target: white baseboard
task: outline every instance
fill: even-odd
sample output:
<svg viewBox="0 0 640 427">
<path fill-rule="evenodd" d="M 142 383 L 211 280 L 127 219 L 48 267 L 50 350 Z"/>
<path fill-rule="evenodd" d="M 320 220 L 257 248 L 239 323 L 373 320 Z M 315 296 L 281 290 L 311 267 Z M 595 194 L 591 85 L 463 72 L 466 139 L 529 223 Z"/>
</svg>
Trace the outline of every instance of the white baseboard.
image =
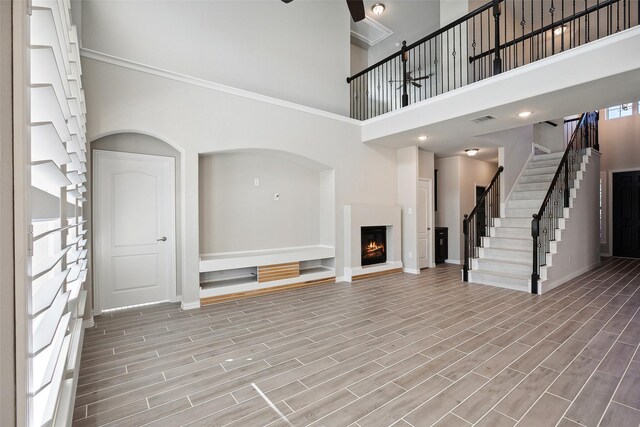
<svg viewBox="0 0 640 427">
<path fill-rule="evenodd" d="M 182 302 L 181 305 L 181 309 L 184 310 L 190 310 L 200 308 L 200 302 L 198 301 L 194 302 Z"/>
<path fill-rule="evenodd" d="M 543 281 L 541 287 L 539 287 L 539 294 L 543 294 L 571 280 L 580 275 L 601 265 L 600 260 L 598 262 L 588 266 L 576 271 L 574 271 L 558 279 L 556 279 L 550 282 L 548 281 Z"/>
<path fill-rule="evenodd" d="M 453 259 L 447 259 L 443 262 L 450 264 L 461 265 L 462 263 L 462 261 L 461 260 Z"/>
<path fill-rule="evenodd" d="M 413 274 L 420 274 L 420 270 L 419 269 L 407 268 L 403 268 L 403 272 Z"/>
<path fill-rule="evenodd" d="M 94 318 L 92 316 L 91 318 L 83 320 L 83 328 L 91 328 L 95 326 Z"/>
</svg>

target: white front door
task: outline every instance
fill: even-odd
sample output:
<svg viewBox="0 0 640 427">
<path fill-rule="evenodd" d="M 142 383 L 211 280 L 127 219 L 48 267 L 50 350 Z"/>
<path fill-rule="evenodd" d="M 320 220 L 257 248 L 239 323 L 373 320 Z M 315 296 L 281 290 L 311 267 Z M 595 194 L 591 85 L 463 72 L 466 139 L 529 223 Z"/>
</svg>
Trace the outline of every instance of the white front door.
<svg viewBox="0 0 640 427">
<path fill-rule="evenodd" d="M 431 248 L 432 234 L 432 208 L 431 181 L 423 180 L 419 180 L 418 185 L 417 206 L 418 250 L 418 263 L 420 269 L 432 266 L 432 252 Z"/>
<path fill-rule="evenodd" d="M 175 158 L 167 157 L 95 150 L 93 162 L 94 174 L 93 190 L 94 200 L 93 207 L 95 268 L 94 278 L 97 311 L 134 305 L 175 299 L 176 287 L 175 224 Z"/>
</svg>

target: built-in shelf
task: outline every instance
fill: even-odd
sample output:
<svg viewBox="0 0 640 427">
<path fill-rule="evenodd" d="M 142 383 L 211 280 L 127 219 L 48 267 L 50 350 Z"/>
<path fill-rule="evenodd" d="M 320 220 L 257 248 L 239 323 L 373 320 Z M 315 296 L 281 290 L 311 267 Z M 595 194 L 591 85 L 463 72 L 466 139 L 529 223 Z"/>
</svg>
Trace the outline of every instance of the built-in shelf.
<svg viewBox="0 0 640 427">
<path fill-rule="evenodd" d="M 322 248 L 312 247 L 305 250 L 298 248 L 294 251 L 290 249 L 270 251 L 266 254 L 258 252 L 244 253 L 248 255 L 240 260 L 229 257 L 222 257 L 218 260 L 226 263 L 216 265 L 217 270 L 201 271 L 201 283 L 200 298 L 208 298 L 233 294 L 249 293 L 262 290 L 290 285 L 297 285 L 335 278 L 334 260 L 333 253 L 332 248 Z M 297 276 L 263 282 L 257 282 L 257 261 L 262 265 L 282 264 L 285 259 L 289 262 L 299 262 L 301 273 Z M 276 259 L 277 262 L 265 261 Z M 319 255 L 323 258 L 314 258 Z M 223 266 L 232 268 L 219 268 Z"/>
<path fill-rule="evenodd" d="M 318 246 L 311 246 L 255 251 L 224 253 L 201 255 L 200 262 L 200 272 L 208 272 L 251 267 L 256 266 L 279 264 L 291 262 L 333 258 L 335 257 L 335 248 L 328 246 L 316 245 Z"/>
<path fill-rule="evenodd" d="M 216 288 L 220 288 L 230 286 L 236 286 L 240 285 L 253 284 L 257 283 L 257 275 L 251 275 L 249 276 L 232 278 L 226 279 L 216 280 L 201 282 L 201 289 L 204 290 Z"/>
</svg>

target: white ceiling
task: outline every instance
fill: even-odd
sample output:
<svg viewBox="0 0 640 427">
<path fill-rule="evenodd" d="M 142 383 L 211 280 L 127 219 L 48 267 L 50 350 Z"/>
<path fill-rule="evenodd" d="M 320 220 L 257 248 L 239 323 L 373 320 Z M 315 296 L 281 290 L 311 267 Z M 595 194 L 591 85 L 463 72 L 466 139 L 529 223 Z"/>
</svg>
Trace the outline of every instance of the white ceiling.
<svg viewBox="0 0 640 427">
<path fill-rule="evenodd" d="M 637 49 L 640 38 L 640 28 L 635 28 L 615 36 L 599 40 L 569 51 L 438 96 L 398 111 L 365 121 L 363 125 L 363 140 L 368 143 L 398 148 L 414 145 L 443 157 L 455 155 L 464 155 L 464 150 L 471 147 L 482 148 L 477 158 L 490 160 L 498 145 L 492 137 L 492 133 L 556 119 L 583 112 L 640 99 L 640 55 L 628 55 L 629 50 Z M 471 119 L 490 114 L 497 119 L 478 124 Z M 524 119 L 516 114 L 522 111 L 533 111 L 532 115 Z M 419 135 L 425 135 L 429 138 L 424 143 L 418 140 Z"/>
<path fill-rule="evenodd" d="M 429 34 L 440 27 L 440 0 L 364 0 L 366 16 L 373 19 L 393 31 L 393 34 L 374 46 L 369 48 L 369 63 L 375 62 L 398 50 L 403 39 L 411 43 Z M 385 4 L 385 10 L 382 15 L 376 15 L 371 11 L 372 6 L 379 2 Z M 355 24 L 351 21 L 352 30 Z"/>
</svg>

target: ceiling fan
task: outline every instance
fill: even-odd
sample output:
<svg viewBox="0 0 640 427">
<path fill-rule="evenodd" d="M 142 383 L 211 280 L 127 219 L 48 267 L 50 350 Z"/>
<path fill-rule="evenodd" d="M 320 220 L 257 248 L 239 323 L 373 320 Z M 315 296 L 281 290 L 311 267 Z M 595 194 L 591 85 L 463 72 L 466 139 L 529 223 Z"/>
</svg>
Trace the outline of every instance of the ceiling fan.
<svg viewBox="0 0 640 427">
<path fill-rule="evenodd" d="M 415 82 L 428 79 L 434 74 L 432 73 L 431 73 L 427 75 L 417 77 L 413 77 L 412 75 L 413 71 L 407 71 L 406 74 L 406 82 L 416 87 L 421 88 L 422 84 Z M 400 85 L 395 89 L 397 90 L 401 89 L 403 86 L 403 80 L 389 80 L 389 83 L 400 83 Z"/>
<path fill-rule="evenodd" d="M 354 22 L 362 21 L 365 17 L 365 11 L 364 4 L 363 0 L 346 0 L 351 16 Z M 293 0 L 281 0 L 285 3 L 289 3 Z"/>
</svg>

